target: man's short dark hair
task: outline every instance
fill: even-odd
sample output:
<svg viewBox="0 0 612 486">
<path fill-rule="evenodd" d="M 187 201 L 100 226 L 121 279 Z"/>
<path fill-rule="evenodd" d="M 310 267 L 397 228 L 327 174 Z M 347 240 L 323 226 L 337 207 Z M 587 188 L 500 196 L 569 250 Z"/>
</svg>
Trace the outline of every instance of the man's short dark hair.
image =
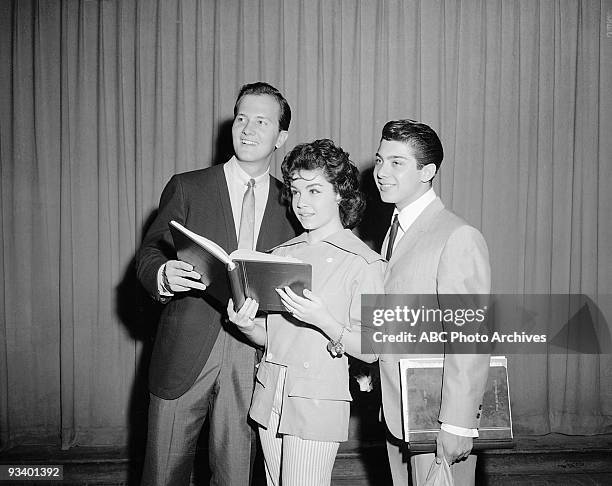
<svg viewBox="0 0 612 486">
<path fill-rule="evenodd" d="M 437 172 L 442 162 L 444 154 L 441 142 L 435 131 L 427 125 L 408 119 L 388 121 L 383 128 L 381 138 L 382 140 L 402 142 L 410 146 L 413 150 L 415 159 L 417 160 L 417 168 L 420 169 L 424 166 L 430 164 L 434 164 Z"/>
<path fill-rule="evenodd" d="M 279 125 L 280 130 L 288 131 L 291 119 L 291 110 L 287 101 L 278 89 L 265 82 L 257 82 L 243 85 L 238 95 L 234 108 L 234 118 L 236 117 L 239 104 L 242 98 L 247 95 L 268 95 L 274 97 L 278 103 L 280 108 Z"/>
<path fill-rule="evenodd" d="M 283 193 L 285 201 L 291 201 L 291 184 L 293 176 L 303 170 L 312 170 L 321 169 L 327 181 L 331 183 L 336 193 L 340 196 L 339 207 L 341 222 L 344 228 L 353 228 L 360 221 L 365 209 L 365 198 L 359 187 L 359 171 L 349 159 L 349 154 L 336 145 L 330 139 L 321 139 L 295 146 L 285 157 L 281 166 L 284 184 Z"/>
</svg>

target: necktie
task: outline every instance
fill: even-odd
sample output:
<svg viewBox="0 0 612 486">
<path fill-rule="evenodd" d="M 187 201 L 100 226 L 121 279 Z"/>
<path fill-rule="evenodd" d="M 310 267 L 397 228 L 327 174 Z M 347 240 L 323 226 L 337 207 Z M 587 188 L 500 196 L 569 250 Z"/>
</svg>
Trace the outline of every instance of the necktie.
<svg viewBox="0 0 612 486">
<path fill-rule="evenodd" d="M 386 252 L 386 260 L 389 261 L 391 257 L 395 240 L 396 238 L 399 225 L 398 214 L 395 214 L 392 225 L 391 225 L 390 229 L 388 242 Z"/>
<path fill-rule="evenodd" d="M 250 179 L 247 184 L 247 188 L 243 197 L 240 225 L 239 229 L 238 248 L 245 249 L 253 249 L 254 243 L 255 217 L 255 196 L 254 191 L 255 183 L 255 179 Z"/>
</svg>

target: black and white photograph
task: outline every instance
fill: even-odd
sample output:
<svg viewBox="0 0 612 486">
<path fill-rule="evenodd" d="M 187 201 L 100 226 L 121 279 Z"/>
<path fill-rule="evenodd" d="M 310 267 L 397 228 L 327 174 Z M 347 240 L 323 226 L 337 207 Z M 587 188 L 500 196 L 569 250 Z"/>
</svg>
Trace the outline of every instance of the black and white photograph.
<svg viewBox="0 0 612 486">
<path fill-rule="evenodd" d="M 421 486 L 612 485 L 612 0 L 0 0 L 0 483 L 117 486 Z"/>
</svg>

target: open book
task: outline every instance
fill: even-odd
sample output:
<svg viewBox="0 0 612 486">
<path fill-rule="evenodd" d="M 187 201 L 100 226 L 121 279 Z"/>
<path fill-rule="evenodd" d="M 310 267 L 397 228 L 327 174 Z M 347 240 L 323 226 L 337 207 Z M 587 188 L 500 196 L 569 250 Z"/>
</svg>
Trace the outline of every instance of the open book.
<svg viewBox="0 0 612 486">
<path fill-rule="evenodd" d="M 227 277 L 236 310 L 240 309 L 247 297 L 257 300 L 261 311 L 284 311 L 285 309 L 275 289 L 288 286 L 300 296 L 304 289 L 312 289 L 312 266 L 290 257 L 283 257 L 251 250 L 239 249 L 229 254 L 223 248 L 213 241 L 195 233 L 172 219 L 169 225 L 177 254 L 180 259 L 192 265 L 201 276 L 201 282 L 208 286 Z"/>
</svg>

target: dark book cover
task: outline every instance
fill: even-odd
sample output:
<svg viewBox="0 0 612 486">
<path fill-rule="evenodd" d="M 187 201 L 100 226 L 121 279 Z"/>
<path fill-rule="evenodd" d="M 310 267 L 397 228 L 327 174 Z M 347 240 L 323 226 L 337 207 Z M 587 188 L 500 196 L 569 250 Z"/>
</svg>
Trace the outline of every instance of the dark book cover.
<svg viewBox="0 0 612 486">
<path fill-rule="evenodd" d="M 286 311 L 279 296 L 275 289 L 288 286 L 297 294 L 301 296 L 304 289 L 312 289 L 312 270 L 310 264 L 257 261 L 251 260 L 237 260 L 235 269 L 229 272 L 229 278 L 235 300 L 235 307 L 240 308 L 248 296 L 259 303 L 259 309 L 266 312 L 279 311 Z"/>
<path fill-rule="evenodd" d="M 212 282 L 225 280 L 227 271 L 227 264 L 212 253 L 199 244 L 175 225 L 170 224 L 170 229 L 177 255 L 179 259 L 192 265 L 194 270 L 201 275 L 200 281 L 205 285 L 210 286 Z"/>
</svg>

